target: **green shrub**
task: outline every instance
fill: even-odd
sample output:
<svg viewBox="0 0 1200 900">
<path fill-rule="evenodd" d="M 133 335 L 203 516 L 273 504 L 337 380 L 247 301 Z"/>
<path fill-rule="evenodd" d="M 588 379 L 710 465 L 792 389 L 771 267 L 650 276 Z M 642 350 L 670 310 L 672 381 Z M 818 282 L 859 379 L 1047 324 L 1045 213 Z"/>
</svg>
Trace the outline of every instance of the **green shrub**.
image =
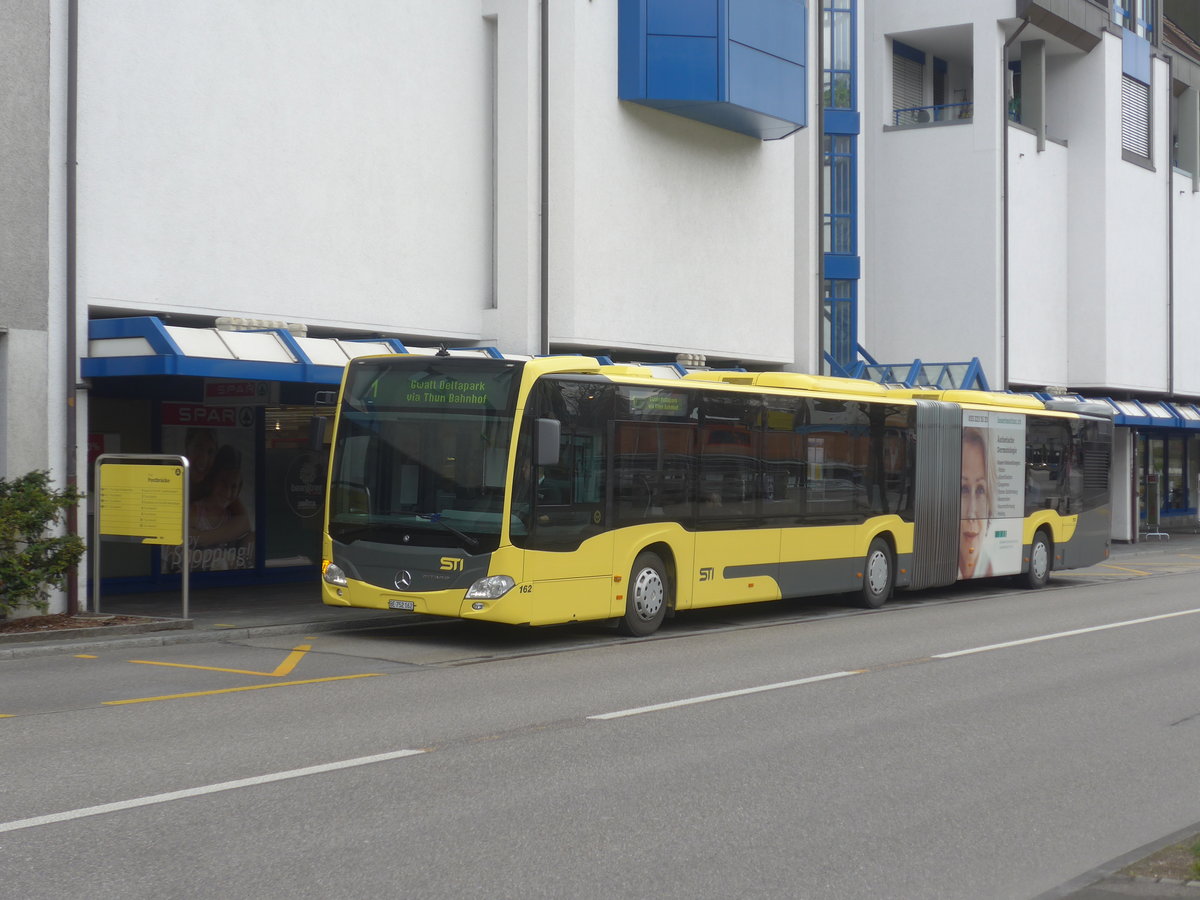
<svg viewBox="0 0 1200 900">
<path fill-rule="evenodd" d="M 65 511 L 78 503 L 84 495 L 71 485 L 59 491 L 51 487 L 48 472 L 34 471 L 11 480 L 0 478 L 0 616 L 9 615 L 27 606 L 43 612 L 47 609 L 51 588 L 61 587 L 67 575 L 80 561 L 86 548 L 83 541 L 77 534 L 55 535 L 48 534 L 60 521 Z"/>
</svg>

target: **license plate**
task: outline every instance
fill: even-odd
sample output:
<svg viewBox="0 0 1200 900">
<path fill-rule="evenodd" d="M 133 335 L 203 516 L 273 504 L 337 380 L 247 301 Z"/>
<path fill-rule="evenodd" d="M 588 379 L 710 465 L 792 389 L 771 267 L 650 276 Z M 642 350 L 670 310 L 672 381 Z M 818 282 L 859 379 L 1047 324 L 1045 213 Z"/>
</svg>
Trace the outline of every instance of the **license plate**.
<svg viewBox="0 0 1200 900">
<path fill-rule="evenodd" d="M 390 600 L 388 604 L 389 609 L 407 611 L 413 611 L 415 608 L 415 602 L 411 600 Z"/>
</svg>

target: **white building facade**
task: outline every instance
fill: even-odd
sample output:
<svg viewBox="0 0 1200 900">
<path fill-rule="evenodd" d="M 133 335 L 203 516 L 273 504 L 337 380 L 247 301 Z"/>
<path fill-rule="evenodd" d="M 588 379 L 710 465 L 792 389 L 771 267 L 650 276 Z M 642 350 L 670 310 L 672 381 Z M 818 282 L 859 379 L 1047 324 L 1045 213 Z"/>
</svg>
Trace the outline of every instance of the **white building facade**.
<svg viewBox="0 0 1200 900">
<path fill-rule="evenodd" d="M 0 72 L 16 90 L 0 110 L 0 148 L 11 176 L 0 181 L 0 473 L 42 468 L 84 486 L 97 452 L 180 452 L 201 420 L 237 449 L 259 544 L 235 571 L 200 572 L 214 583 L 312 577 L 318 521 L 303 502 L 313 468 L 302 426 L 337 375 L 329 344 L 492 346 L 517 354 L 575 351 L 650 362 L 698 353 L 713 364 L 902 379 L 874 361 L 978 361 L 954 382 L 1038 392 L 1050 387 L 1134 404 L 1120 412 L 1114 538 L 1135 540 L 1146 522 L 1145 475 L 1157 473 L 1165 518 L 1196 519 L 1200 365 L 1192 349 L 1200 320 L 1198 67 L 1200 24 L 1189 3 L 1151 0 L 703 0 L 357 0 L 348 6 L 324 0 L 0 0 Z M 106 579 L 118 591 L 167 585 L 171 566 L 146 547 L 107 547 Z M 275 334 L 269 344 L 224 330 L 244 319 Z"/>
</svg>

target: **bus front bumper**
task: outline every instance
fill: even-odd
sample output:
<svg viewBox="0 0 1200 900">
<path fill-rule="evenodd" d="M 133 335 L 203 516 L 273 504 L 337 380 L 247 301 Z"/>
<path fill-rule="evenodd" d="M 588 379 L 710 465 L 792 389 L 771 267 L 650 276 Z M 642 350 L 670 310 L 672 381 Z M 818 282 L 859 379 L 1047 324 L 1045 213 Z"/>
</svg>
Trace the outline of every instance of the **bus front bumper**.
<svg viewBox="0 0 1200 900">
<path fill-rule="evenodd" d="M 326 605 L 355 608 L 404 611 L 427 615 L 488 621 L 510 624 L 527 624 L 532 620 L 528 594 L 521 591 L 521 585 L 517 584 L 501 597 L 490 599 L 467 599 L 462 589 L 417 593 L 388 591 L 367 583 L 350 579 L 344 586 L 336 586 L 322 581 L 322 599 Z"/>
</svg>

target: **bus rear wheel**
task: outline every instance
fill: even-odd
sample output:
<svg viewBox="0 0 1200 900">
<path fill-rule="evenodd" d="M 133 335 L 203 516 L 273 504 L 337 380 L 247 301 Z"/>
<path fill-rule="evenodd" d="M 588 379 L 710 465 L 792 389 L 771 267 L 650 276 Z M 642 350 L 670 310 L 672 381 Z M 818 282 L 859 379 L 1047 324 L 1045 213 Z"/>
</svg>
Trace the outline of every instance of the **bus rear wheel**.
<svg viewBox="0 0 1200 900">
<path fill-rule="evenodd" d="M 1049 541 L 1044 531 L 1040 530 L 1035 535 L 1031 544 L 1028 570 L 1020 576 L 1020 582 L 1025 588 L 1034 589 L 1043 587 L 1049 580 L 1051 568 L 1051 553 Z"/>
<path fill-rule="evenodd" d="M 858 600 L 862 608 L 875 609 L 882 607 L 891 596 L 895 579 L 892 554 L 888 542 L 880 537 L 876 537 L 871 543 L 864 562 L 863 578 Z"/>
<path fill-rule="evenodd" d="M 663 562 L 655 553 L 646 551 L 639 554 L 633 565 L 627 590 L 625 615 L 619 620 L 618 627 L 622 633 L 635 636 L 645 636 L 653 633 L 661 626 L 666 614 L 669 598 L 669 582 Z"/>
</svg>

